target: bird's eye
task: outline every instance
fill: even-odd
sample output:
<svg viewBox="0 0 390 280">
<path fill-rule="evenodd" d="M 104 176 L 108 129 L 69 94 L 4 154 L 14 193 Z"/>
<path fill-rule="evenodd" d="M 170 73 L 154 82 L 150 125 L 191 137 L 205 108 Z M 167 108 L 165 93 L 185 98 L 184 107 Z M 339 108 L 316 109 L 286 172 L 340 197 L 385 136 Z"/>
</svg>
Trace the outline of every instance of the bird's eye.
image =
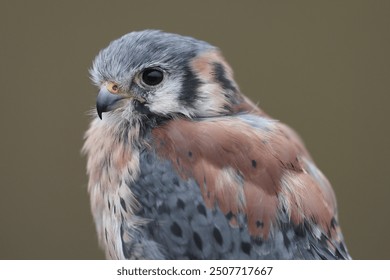
<svg viewBox="0 0 390 280">
<path fill-rule="evenodd" d="M 151 68 L 143 71 L 142 76 L 142 82 L 149 86 L 153 86 L 157 85 L 161 83 L 164 77 L 164 75 L 162 71 L 158 69 Z"/>
</svg>

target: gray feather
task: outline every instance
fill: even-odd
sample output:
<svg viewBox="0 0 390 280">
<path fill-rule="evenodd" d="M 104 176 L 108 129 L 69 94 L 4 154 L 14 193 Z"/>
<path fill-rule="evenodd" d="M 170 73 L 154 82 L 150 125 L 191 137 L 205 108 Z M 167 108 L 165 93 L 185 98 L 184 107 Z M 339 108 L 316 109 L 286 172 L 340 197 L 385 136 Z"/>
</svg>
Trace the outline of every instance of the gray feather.
<svg viewBox="0 0 390 280">
<path fill-rule="evenodd" d="M 312 234 L 311 226 L 307 223 L 297 226 L 288 222 L 287 213 L 279 229 L 274 231 L 267 240 L 251 238 L 244 223 L 245 217 L 238 217 L 240 227 L 233 227 L 229 225 L 229 220 L 216 205 L 214 209 L 206 209 L 199 187 L 192 179 L 186 180 L 181 179 L 169 161 L 157 157 L 153 151 L 144 150 L 140 156 L 140 174 L 139 179 L 129 185 L 136 198 L 140 203 L 141 207 L 136 215 L 150 222 L 136 230 L 141 233 L 128 244 L 123 247 L 127 250 L 126 255 L 131 256 L 139 252 L 134 250 L 135 243 L 155 252 L 149 252 L 147 256 L 154 256 L 169 259 L 330 259 L 349 258 L 341 246 L 338 255 L 332 254 L 329 250 L 325 239 L 320 239 Z M 150 246 L 150 244 L 158 244 L 158 246 Z"/>
</svg>

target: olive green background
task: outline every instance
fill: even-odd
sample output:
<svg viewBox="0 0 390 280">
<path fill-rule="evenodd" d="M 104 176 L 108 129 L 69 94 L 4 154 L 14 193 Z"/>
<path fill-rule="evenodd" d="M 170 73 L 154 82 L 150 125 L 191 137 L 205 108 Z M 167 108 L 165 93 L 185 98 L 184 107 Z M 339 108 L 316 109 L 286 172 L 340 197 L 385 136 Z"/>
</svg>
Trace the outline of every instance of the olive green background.
<svg viewBox="0 0 390 280">
<path fill-rule="evenodd" d="M 99 259 L 104 257 L 98 246 L 86 188 L 85 159 L 80 153 L 83 141 L 83 134 L 89 122 L 86 112 L 94 106 L 96 89 L 90 84 L 88 70 L 95 55 L 112 40 L 130 31 L 152 28 L 193 36 L 219 46 L 234 69 L 236 78 L 241 90 L 270 114 L 295 128 L 303 138 L 316 162 L 333 184 L 338 200 L 340 221 L 350 253 L 355 259 L 390 259 L 390 253 L 390 169 L 389 125 L 390 83 L 390 1 L 142 1 L 3 1 L 0 5 L 1 51 L 0 94 L 0 259 Z"/>
</svg>

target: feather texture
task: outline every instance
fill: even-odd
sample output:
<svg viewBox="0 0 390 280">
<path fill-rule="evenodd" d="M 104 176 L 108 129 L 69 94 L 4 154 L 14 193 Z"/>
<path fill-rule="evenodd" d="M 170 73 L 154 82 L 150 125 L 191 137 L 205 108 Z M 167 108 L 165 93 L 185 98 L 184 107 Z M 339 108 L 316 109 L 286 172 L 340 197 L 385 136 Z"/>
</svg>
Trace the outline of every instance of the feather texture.
<svg viewBox="0 0 390 280">
<path fill-rule="evenodd" d="M 88 189 L 100 244 L 110 259 L 350 259 L 338 223 L 336 199 L 330 183 L 314 163 L 298 135 L 286 125 L 270 117 L 242 94 L 233 78 L 233 72 L 216 47 L 189 37 L 149 30 L 128 34 L 113 42 L 96 57 L 91 73 L 94 83 L 100 87 L 98 110 L 102 120 L 95 116 L 87 133 L 83 151 L 87 156 Z M 156 71 L 161 78 L 157 84 L 150 85 L 142 79 L 145 70 Z M 115 86 L 115 92 L 107 91 L 106 84 Z"/>
</svg>

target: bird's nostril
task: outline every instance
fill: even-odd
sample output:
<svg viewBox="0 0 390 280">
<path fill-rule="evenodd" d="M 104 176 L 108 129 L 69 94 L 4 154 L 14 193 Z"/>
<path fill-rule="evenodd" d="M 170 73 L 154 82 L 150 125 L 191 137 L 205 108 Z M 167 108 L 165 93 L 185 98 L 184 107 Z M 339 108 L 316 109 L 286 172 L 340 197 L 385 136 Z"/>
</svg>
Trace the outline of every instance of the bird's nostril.
<svg viewBox="0 0 390 280">
<path fill-rule="evenodd" d="M 106 88 L 110 93 L 114 94 L 118 94 L 119 92 L 119 86 L 115 83 L 111 82 L 107 82 L 106 84 Z"/>
</svg>

